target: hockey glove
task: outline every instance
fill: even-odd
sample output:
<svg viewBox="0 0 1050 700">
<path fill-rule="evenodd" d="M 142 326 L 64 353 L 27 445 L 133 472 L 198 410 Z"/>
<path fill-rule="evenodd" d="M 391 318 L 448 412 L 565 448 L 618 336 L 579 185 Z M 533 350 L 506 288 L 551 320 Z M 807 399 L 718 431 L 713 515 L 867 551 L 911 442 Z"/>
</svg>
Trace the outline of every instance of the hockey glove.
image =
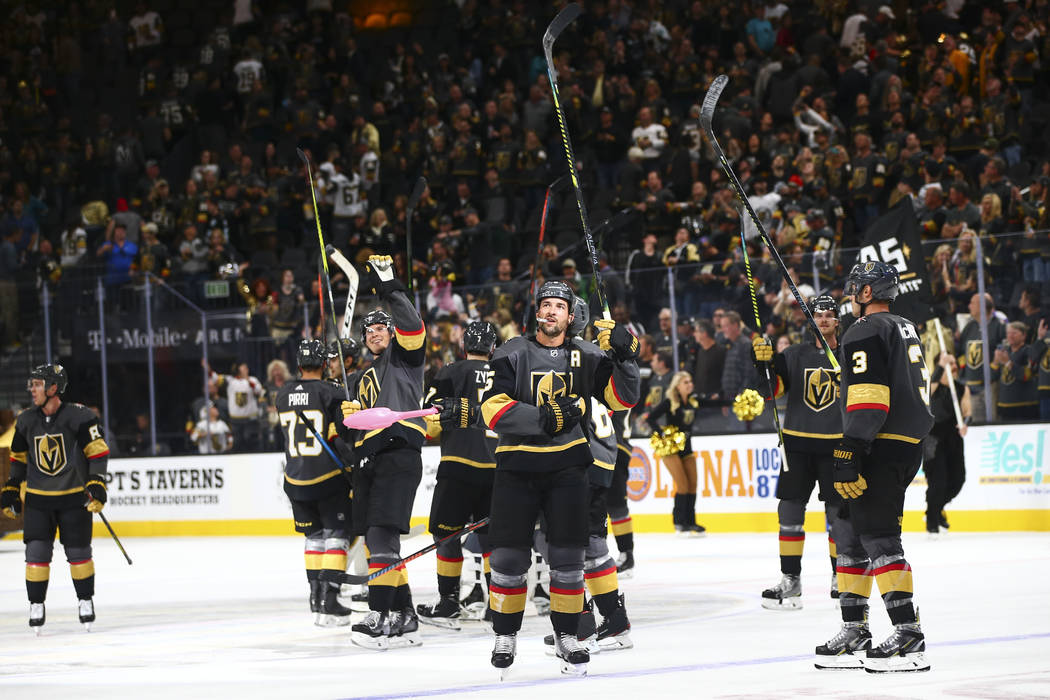
<svg viewBox="0 0 1050 700">
<path fill-rule="evenodd" d="M 14 479 L 9 479 L 0 491 L 0 511 L 6 517 L 12 519 L 16 518 L 22 511 L 22 504 L 19 491 L 20 482 Z"/>
<path fill-rule="evenodd" d="M 582 416 L 582 410 L 579 404 L 579 396 L 558 396 L 540 406 L 541 428 L 552 437 L 566 431 L 570 430 L 579 423 Z"/>
<path fill-rule="evenodd" d="M 752 340 L 752 355 L 755 365 L 763 372 L 773 358 L 773 349 L 768 339 L 761 335 L 756 334 Z"/>
<path fill-rule="evenodd" d="M 393 259 L 389 256 L 373 255 L 368 257 L 368 267 L 367 267 L 369 283 L 373 294 L 384 296 L 394 291 L 405 291 L 403 284 L 394 277 Z"/>
<path fill-rule="evenodd" d="M 599 347 L 604 351 L 611 351 L 616 359 L 621 362 L 637 358 L 639 350 L 639 341 L 626 327 L 611 320 L 600 319 L 595 321 L 593 325 L 599 329 L 597 340 Z"/>
<path fill-rule="evenodd" d="M 89 512 L 96 513 L 101 512 L 108 498 L 105 484 L 101 477 L 94 476 L 89 479 L 85 486 L 85 490 L 89 497 L 86 507 Z"/>
<path fill-rule="evenodd" d="M 457 428 L 468 428 L 475 424 L 477 417 L 478 410 L 476 406 L 472 407 L 469 400 L 465 397 L 459 398 L 449 398 L 436 405 L 442 409 L 438 415 L 442 430 Z"/>
<path fill-rule="evenodd" d="M 355 400 L 353 401 L 341 401 L 341 410 L 344 419 L 348 418 L 364 408 L 359 401 Z"/>
<path fill-rule="evenodd" d="M 867 484 L 864 478 L 859 472 L 862 456 L 868 452 L 870 446 L 868 442 L 854 438 L 843 437 L 833 451 L 833 478 L 835 490 L 845 499 L 856 499 L 867 489 Z"/>
</svg>

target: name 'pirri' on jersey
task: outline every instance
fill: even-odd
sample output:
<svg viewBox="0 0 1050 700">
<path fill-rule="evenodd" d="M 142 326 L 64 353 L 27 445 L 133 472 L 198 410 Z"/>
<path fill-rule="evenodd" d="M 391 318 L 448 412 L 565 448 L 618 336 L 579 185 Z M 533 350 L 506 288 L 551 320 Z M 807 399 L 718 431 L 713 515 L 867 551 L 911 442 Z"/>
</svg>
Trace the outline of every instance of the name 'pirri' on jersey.
<svg viewBox="0 0 1050 700">
<path fill-rule="evenodd" d="M 488 430 L 480 420 L 480 411 L 478 422 L 466 428 L 455 427 L 443 430 L 436 422 L 428 425 L 428 436 L 440 438 L 441 456 L 438 471 L 438 478 L 453 477 L 465 481 L 485 484 L 492 482 L 496 461 L 495 450 L 498 442 L 496 434 Z M 493 371 L 486 360 L 465 359 L 443 366 L 435 375 L 424 402 L 428 404 L 437 399 L 467 399 L 472 407 L 480 406 L 488 389 L 492 386 Z"/>
<path fill-rule="evenodd" d="M 279 390 L 274 400 L 279 422 L 284 434 L 287 456 L 284 489 L 291 499 L 308 500 L 321 498 L 338 488 L 346 488 L 346 483 L 340 476 L 341 468 L 337 466 L 314 434 L 302 421 L 304 417 L 322 438 L 330 442 L 336 438 L 342 418 L 340 404 L 344 396 L 342 389 L 332 383 L 314 379 L 302 379 L 285 383 Z"/>
</svg>

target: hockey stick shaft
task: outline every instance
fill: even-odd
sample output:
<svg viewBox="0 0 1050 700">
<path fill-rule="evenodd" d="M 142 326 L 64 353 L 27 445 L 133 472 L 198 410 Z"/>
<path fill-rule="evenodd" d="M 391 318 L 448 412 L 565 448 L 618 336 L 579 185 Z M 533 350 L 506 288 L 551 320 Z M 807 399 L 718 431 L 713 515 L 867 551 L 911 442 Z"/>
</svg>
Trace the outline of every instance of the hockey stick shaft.
<svg viewBox="0 0 1050 700">
<path fill-rule="evenodd" d="M 540 263 L 545 236 L 546 225 L 551 197 L 552 193 L 557 186 L 564 181 L 564 175 L 548 186 L 546 190 L 543 208 L 541 214 L 538 242 L 535 261 L 532 269 L 529 290 L 529 295 L 522 322 L 522 334 L 527 332 L 529 316 L 533 306 L 537 273 Z"/>
<path fill-rule="evenodd" d="M 489 523 L 490 518 L 486 517 L 478 521 L 470 523 L 463 528 L 432 543 L 426 547 L 383 568 L 365 575 L 357 575 L 329 570 L 323 570 L 321 576 L 322 580 L 342 584 L 349 584 L 354 585 L 365 584 L 403 566 L 409 562 L 435 550 L 443 544 L 453 539 L 462 537 L 467 534 L 483 527 Z"/>
<path fill-rule="evenodd" d="M 98 515 L 129 565 L 133 563 L 108 520 L 103 513 L 99 510 Z"/>
<path fill-rule="evenodd" d="M 820 341 L 826 354 L 834 369 L 838 369 L 839 365 L 833 351 L 817 325 L 808 306 L 798 290 L 787 267 L 761 221 L 751 205 L 738 178 L 729 163 L 714 134 L 712 122 L 715 107 L 721 93 L 728 82 L 728 76 L 718 75 L 712 83 L 702 103 L 700 117 L 701 123 L 722 168 L 742 205 L 759 232 L 760 237 L 775 261 L 815 335 Z"/>
<path fill-rule="evenodd" d="M 344 273 L 348 281 L 348 293 L 342 326 L 340 332 L 340 338 L 345 339 L 351 337 L 353 316 L 356 304 L 356 298 L 359 287 L 359 275 L 354 267 L 337 248 L 330 244 L 325 248 L 328 255 Z"/>
<path fill-rule="evenodd" d="M 750 262 L 750 258 L 747 250 L 743 227 L 740 228 L 740 238 L 745 266 L 745 270 L 754 316 L 756 333 L 762 334 L 761 323 L 758 307 L 756 290 Z M 772 405 L 775 427 L 778 435 L 779 445 L 783 444 L 783 435 L 776 403 L 776 389 L 770 363 L 765 363 L 765 374 L 769 391 L 769 399 Z"/>
<path fill-rule="evenodd" d="M 949 375 L 947 382 L 957 423 L 957 427 L 961 428 L 965 426 L 957 393 L 954 378 L 951 374 L 950 368 L 944 368 Z M 934 317 L 933 320 L 939 348 L 941 354 L 946 353 L 942 333 L 942 327 L 939 318 Z"/>
<path fill-rule="evenodd" d="M 417 180 L 415 185 L 406 204 L 406 264 L 408 280 L 408 290 L 411 294 L 413 290 L 413 277 L 412 236 L 412 222 L 413 214 L 427 184 L 426 179 L 421 176 Z"/>
<path fill-rule="evenodd" d="M 569 135 L 563 108 L 560 101 L 556 72 L 552 51 L 553 45 L 558 36 L 583 11 L 577 3 L 569 3 L 552 21 L 544 34 L 543 45 L 546 60 L 548 76 L 552 91 L 552 96 L 568 165 L 569 175 L 573 185 L 583 230 L 599 300 L 602 307 L 603 317 L 607 320 L 612 320 L 606 297 L 604 285 L 600 273 L 597 253 L 590 227 L 585 203 L 576 170 L 576 160 Z"/>
<path fill-rule="evenodd" d="M 352 488 L 352 480 L 347 472 L 347 466 L 337 454 L 328 442 L 318 431 L 311 421 L 309 421 L 301 410 L 297 410 L 296 414 L 298 418 L 312 435 L 316 441 L 320 444 L 340 470 L 344 477 Z"/>
<path fill-rule="evenodd" d="M 326 287 L 329 305 L 332 317 L 333 329 L 337 326 L 330 277 L 327 260 L 326 247 L 322 232 L 311 165 L 306 154 L 301 148 L 297 148 L 297 153 L 306 167 L 319 243 L 320 258 L 324 274 L 323 286 Z M 350 398 L 341 343 L 336 343 L 342 376 L 345 396 L 348 402 Z M 324 325 L 324 315 L 322 307 L 322 329 Z M 326 337 L 323 331 L 322 335 Z"/>
</svg>

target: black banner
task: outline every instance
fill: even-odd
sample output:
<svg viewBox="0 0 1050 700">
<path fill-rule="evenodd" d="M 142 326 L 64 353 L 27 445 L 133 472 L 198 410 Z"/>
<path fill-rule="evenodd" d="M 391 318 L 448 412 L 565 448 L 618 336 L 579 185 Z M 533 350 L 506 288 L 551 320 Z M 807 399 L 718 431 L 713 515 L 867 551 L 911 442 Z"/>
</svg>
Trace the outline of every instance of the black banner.
<svg viewBox="0 0 1050 700">
<path fill-rule="evenodd" d="M 895 266 L 900 274 L 899 295 L 891 306 L 891 311 L 918 324 L 922 323 L 933 317 L 931 289 L 922 247 L 919 226 L 909 199 L 904 197 L 895 207 L 871 223 L 865 234 L 863 245 L 858 254 L 856 262 L 881 261 Z"/>
<path fill-rule="evenodd" d="M 180 361 L 185 360 L 197 360 L 202 357 L 204 337 L 200 314 L 190 310 L 158 311 L 152 314 L 153 329 L 152 340 L 156 360 Z M 105 319 L 105 332 L 107 359 L 109 363 L 145 363 L 152 335 L 147 331 L 144 313 L 140 311 L 132 314 L 108 313 Z M 208 314 L 207 325 L 209 355 L 217 358 L 237 356 L 243 339 L 247 337 L 245 312 L 232 313 Z M 75 319 L 73 349 L 74 354 L 81 362 L 86 358 L 97 358 L 100 351 L 102 337 L 96 316 L 79 316 Z"/>
</svg>

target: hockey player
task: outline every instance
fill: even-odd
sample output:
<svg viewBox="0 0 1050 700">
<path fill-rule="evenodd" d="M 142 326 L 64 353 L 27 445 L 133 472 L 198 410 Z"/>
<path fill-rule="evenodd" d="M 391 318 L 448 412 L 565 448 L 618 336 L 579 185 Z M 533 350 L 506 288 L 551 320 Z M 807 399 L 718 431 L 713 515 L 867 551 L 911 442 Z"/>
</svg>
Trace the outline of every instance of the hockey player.
<svg viewBox="0 0 1050 700">
<path fill-rule="evenodd" d="M 286 382 L 280 389 L 274 400 L 279 422 L 286 434 L 285 445 L 286 456 L 284 490 L 291 503 L 296 531 L 304 534 L 306 575 L 310 586 L 310 606 L 318 627 L 349 625 L 351 611 L 338 602 L 339 585 L 321 580 L 322 569 L 342 573 L 346 567 L 351 519 L 350 489 L 342 467 L 334 461 L 303 421 L 308 420 L 315 431 L 330 443 L 334 442 L 342 423 L 340 406 L 343 393 L 333 383 L 321 381 L 328 356 L 321 340 L 303 340 L 299 343 L 297 360 L 301 375 L 299 380 Z"/>
<path fill-rule="evenodd" d="M 68 560 L 78 603 L 79 620 L 88 630 L 95 617 L 93 602 L 95 573 L 92 557 L 92 513 L 101 511 L 107 500 L 106 479 L 109 450 L 96 415 L 80 403 L 63 403 L 61 396 L 67 386 L 67 373 L 60 364 L 39 365 L 31 371 L 27 385 L 34 406 L 18 415 L 11 445 L 11 475 L 0 491 L 0 509 L 6 517 L 14 518 L 22 509 L 19 489 L 25 484 L 24 540 L 26 553 L 26 586 L 30 605 L 29 626 L 39 634 L 45 622 L 45 604 L 56 529 Z"/>
<path fill-rule="evenodd" d="M 355 387 L 361 371 L 357 369 L 357 364 L 360 353 L 360 345 L 350 337 L 331 341 L 328 346 L 327 355 L 328 360 L 327 375 L 328 380 L 340 385 L 343 381 L 343 372 L 339 366 L 340 349 L 337 344 L 341 345 L 342 354 L 348 386 Z"/>
<path fill-rule="evenodd" d="M 625 608 L 623 595 L 619 593 L 616 565 L 609 552 L 607 538 L 606 492 L 612 482 L 618 448 L 614 429 L 608 408 L 595 397 L 590 396 L 589 416 L 583 421 L 593 460 L 588 470 L 590 493 L 588 514 L 589 538 L 585 552 L 584 579 L 591 599 L 585 602 L 576 637 L 590 652 L 630 648 L 634 645 L 629 636 L 630 625 Z M 576 296 L 573 319 L 568 332 L 569 338 L 577 338 L 589 321 L 586 303 Z M 551 653 L 555 650 L 554 635 L 548 635 L 544 641 Z M 544 533 L 536 538 L 545 540 L 537 546 L 546 558 L 548 554 Z M 597 607 L 602 617 L 602 625 L 596 626 L 592 607 Z"/>
<path fill-rule="evenodd" d="M 934 422 L 929 406 L 930 378 L 915 324 L 888 311 L 898 293 L 899 275 L 894 266 L 878 261 L 855 264 L 845 281 L 844 296 L 849 297 L 856 322 L 849 327 L 841 339 L 843 435 L 833 453 L 833 488 L 847 501 L 848 517 L 835 520 L 833 533 L 838 549 L 837 569 L 843 625 L 839 633 L 815 650 L 817 668 L 864 668 L 870 672 L 926 671 L 931 667 L 925 658 L 925 643 L 912 597 L 912 571 L 902 552 L 901 527 L 905 490 L 920 466 L 923 441 Z M 881 645 L 873 648 L 867 620 L 868 602 L 874 577 L 895 630 Z"/>
<path fill-rule="evenodd" d="M 753 343 L 754 358 L 759 375 L 765 375 L 765 369 L 771 363 L 776 377 L 775 398 L 787 394 L 787 408 L 783 420 L 784 447 L 786 462 L 777 482 L 780 560 L 782 577 L 778 584 L 762 592 L 762 607 L 776 610 L 796 610 L 802 608 L 800 579 L 802 554 L 805 539 L 804 524 L 806 506 L 815 484 L 819 487 L 819 498 L 823 502 L 829 529 L 838 516 L 842 501 L 832 486 L 832 450 L 842 435 L 842 419 L 838 403 L 838 378 L 819 340 L 792 345 L 774 356 L 768 339 L 756 334 Z M 812 300 L 811 311 L 822 336 L 834 351 L 838 344 L 838 304 L 832 296 L 822 295 Z M 832 570 L 832 597 L 837 597 L 835 542 L 829 531 L 829 548 Z"/>
<path fill-rule="evenodd" d="M 632 448 L 629 442 L 630 430 L 630 410 L 614 412 L 611 418 L 617 441 L 617 451 L 612 482 L 606 493 L 606 506 L 610 524 L 619 554 L 616 561 L 618 578 L 631 578 L 635 564 L 633 553 L 634 545 L 633 524 L 628 505 L 627 494 L 627 483 L 632 452 Z"/>
<path fill-rule="evenodd" d="M 492 582 L 489 601 L 496 638 L 491 663 L 504 671 L 513 663 L 527 593 L 526 582 L 535 522 L 542 512 L 546 525 L 551 573 L 551 620 L 555 635 L 556 652 L 564 673 L 584 675 L 590 656 L 577 640 L 578 619 L 583 606 L 584 554 L 588 541 L 588 469 L 594 460 L 580 422 L 587 404 L 581 405 L 580 398 L 596 395 L 617 411 L 632 407 L 638 401 L 639 377 L 636 361 L 638 341 L 626 328 L 611 321 L 597 320 L 599 346 L 574 341 L 566 335 L 573 316 L 574 293 L 563 281 L 547 281 L 536 294 L 538 330 L 534 336 L 513 338 L 498 349 L 492 360 L 493 384 L 482 406 L 483 422 L 499 436 L 490 528 Z"/>
<path fill-rule="evenodd" d="M 488 516 L 491 503 L 492 485 L 496 462 L 496 437 L 481 425 L 479 406 L 493 378 L 489 360 L 499 341 L 498 330 L 488 322 L 473 322 L 465 330 L 463 340 L 466 359 L 442 367 L 434 378 L 425 402 L 443 405 L 442 413 L 427 419 L 428 437 L 440 437 L 441 455 L 430 515 L 429 528 L 436 541 L 460 529 L 469 523 Z M 454 538 L 437 548 L 438 603 L 417 605 L 417 611 L 421 621 L 457 630 L 461 611 L 459 594 L 463 560 L 461 540 Z M 490 579 L 487 528 L 476 530 L 483 557 L 486 580 Z"/>
<path fill-rule="evenodd" d="M 354 477 L 354 532 L 364 536 L 369 553 L 369 569 L 374 571 L 400 560 L 400 534 L 409 533 L 411 512 L 416 489 L 422 477 L 421 447 L 427 432 L 422 418 L 399 421 L 387 428 L 363 432 L 354 441 L 355 456 L 362 461 Z M 425 327 L 400 281 L 395 280 L 392 257 L 370 255 L 368 272 L 371 289 L 390 307 L 390 314 L 378 309 L 368 312 L 362 322 L 363 342 L 375 358 L 372 364 L 357 380 L 356 400 L 342 403 L 344 418 L 363 408 L 382 407 L 400 411 L 418 409 L 422 400 L 425 353 Z M 369 615 L 362 621 L 352 626 L 351 640 L 360 646 L 376 649 L 419 644 L 418 619 L 412 604 L 406 571 L 402 566 L 369 582 Z"/>
</svg>

